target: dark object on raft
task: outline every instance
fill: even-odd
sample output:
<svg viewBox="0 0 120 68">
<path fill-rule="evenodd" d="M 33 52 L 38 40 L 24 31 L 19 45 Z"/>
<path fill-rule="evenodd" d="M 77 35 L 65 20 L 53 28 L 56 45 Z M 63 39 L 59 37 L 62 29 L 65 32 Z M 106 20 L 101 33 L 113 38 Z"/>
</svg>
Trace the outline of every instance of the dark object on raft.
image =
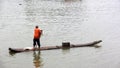
<svg viewBox="0 0 120 68">
<path fill-rule="evenodd" d="M 63 41 L 62 46 L 49 46 L 41 47 L 40 49 L 38 48 L 33 49 L 32 47 L 30 48 L 9 48 L 9 51 L 12 52 L 16 53 L 23 52 L 31 51 L 35 51 L 39 50 L 37 51 L 41 50 L 39 51 L 44 50 L 48 50 L 59 49 L 70 48 L 83 47 L 89 47 L 94 46 L 99 43 L 103 41 L 101 40 L 97 40 L 99 41 L 96 41 L 84 44 L 80 44 L 74 45 L 75 44 L 70 44 L 70 42 L 64 42 Z"/>
</svg>

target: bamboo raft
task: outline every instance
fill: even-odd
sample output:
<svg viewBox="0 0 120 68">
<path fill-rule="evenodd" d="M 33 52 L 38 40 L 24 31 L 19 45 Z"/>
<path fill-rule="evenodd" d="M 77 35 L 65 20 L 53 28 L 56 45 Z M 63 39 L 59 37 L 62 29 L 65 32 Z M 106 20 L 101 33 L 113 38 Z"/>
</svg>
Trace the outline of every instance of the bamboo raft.
<svg viewBox="0 0 120 68">
<path fill-rule="evenodd" d="M 49 50 L 59 49 L 70 48 L 83 47 L 90 47 L 94 46 L 99 43 L 103 41 L 101 40 L 97 40 L 99 41 L 95 41 L 88 43 L 83 44 L 79 44 L 73 45 L 75 44 L 70 44 L 70 42 L 66 42 L 62 43 L 62 46 L 48 46 L 37 48 L 33 49 L 35 48 L 31 47 L 27 48 L 28 47 L 24 48 L 9 48 L 9 51 L 12 52 L 16 53 L 23 52 L 32 51 L 36 51 Z"/>
</svg>

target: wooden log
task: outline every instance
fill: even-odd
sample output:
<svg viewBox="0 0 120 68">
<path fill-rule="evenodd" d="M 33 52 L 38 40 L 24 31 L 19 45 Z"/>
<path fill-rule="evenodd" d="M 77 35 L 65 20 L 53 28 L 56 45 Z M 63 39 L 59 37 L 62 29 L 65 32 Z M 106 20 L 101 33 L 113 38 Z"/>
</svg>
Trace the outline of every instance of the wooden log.
<svg viewBox="0 0 120 68">
<path fill-rule="evenodd" d="M 86 47 L 90 46 L 88 47 L 93 46 L 103 41 L 101 40 L 97 40 L 99 41 L 96 41 L 88 43 L 83 44 L 79 44 L 73 45 L 75 44 L 70 44 L 70 42 L 64 42 L 63 41 L 62 46 L 48 46 L 42 47 L 39 49 L 40 48 L 35 48 L 35 49 L 31 47 L 32 48 L 9 48 L 9 51 L 17 53 L 21 52 L 32 51 L 36 50 L 34 51 L 38 50 L 42 51 L 43 50 L 49 50 L 60 49 L 68 47 L 69 48 L 82 47 Z"/>
</svg>

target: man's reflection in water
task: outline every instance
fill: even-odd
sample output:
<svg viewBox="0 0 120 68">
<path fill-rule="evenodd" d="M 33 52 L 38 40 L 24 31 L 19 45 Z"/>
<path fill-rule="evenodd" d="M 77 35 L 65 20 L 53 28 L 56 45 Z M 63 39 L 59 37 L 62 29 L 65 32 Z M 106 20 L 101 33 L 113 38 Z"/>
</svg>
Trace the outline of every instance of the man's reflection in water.
<svg viewBox="0 0 120 68">
<path fill-rule="evenodd" d="M 42 60 L 40 56 L 40 51 L 34 51 L 33 56 L 34 57 L 33 61 L 35 68 L 42 68 L 43 64 L 42 65 Z"/>
</svg>

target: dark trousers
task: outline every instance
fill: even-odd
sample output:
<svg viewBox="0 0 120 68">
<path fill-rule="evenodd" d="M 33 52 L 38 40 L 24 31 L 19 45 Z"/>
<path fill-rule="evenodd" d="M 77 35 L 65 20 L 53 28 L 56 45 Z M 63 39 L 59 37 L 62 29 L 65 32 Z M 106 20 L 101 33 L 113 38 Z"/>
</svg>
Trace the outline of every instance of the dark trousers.
<svg viewBox="0 0 120 68">
<path fill-rule="evenodd" d="M 33 44 L 34 48 L 36 45 L 37 42 L 37 44 L 40 49 L 40 40 L 38 39 L 33 39 Z"/>
</svg>

